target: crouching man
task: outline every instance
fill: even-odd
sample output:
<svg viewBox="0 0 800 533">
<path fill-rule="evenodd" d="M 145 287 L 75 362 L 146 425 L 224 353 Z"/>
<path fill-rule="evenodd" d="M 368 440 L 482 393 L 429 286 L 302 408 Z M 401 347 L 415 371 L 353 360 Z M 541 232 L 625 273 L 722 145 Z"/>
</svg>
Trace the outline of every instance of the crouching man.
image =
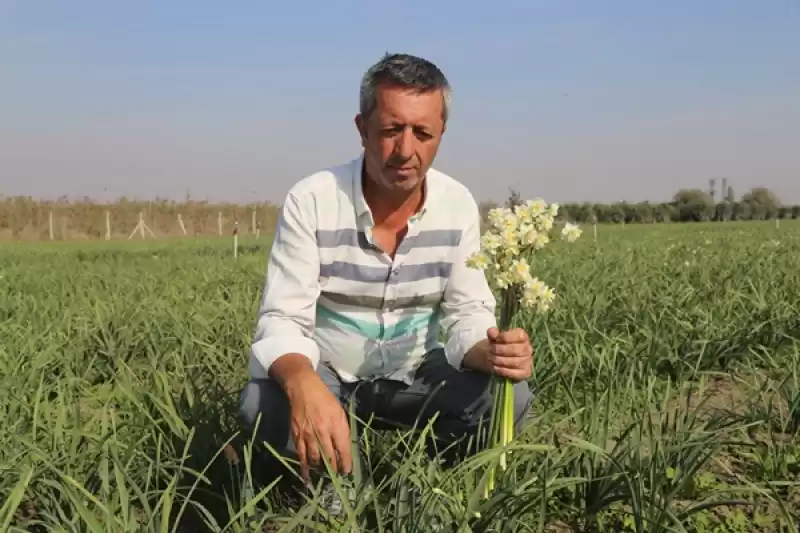
<svg viewBox="0 0 800 533">
<path fill-rule="evenodd" d="M 241 393 L 240 418 L 250 432 L 259 418 L 255 439 L 299 460 L 304 478 L 326 458 L 334 469 L 346 475 L 353 468 L 348 409 L 352 399 L 360 419 L 374 418 L 389 427 L 424 427 L 436 415 L 432 428 L 437 439 L 446 442 L 471 439 L 479 427 L 488 426 L 492 403 L 491 374 L 497 374 L 514 380 L 515 422 L 520 425 L 533 398 L 526 382 L 532 371 L 532 349 L 527 334 L 521 328 L 501 333 L 495 327 L 495 300 L 482 271 L 466 268 L 465 259 L 480 247 L 480 213 L 475 199 L 461 183 L 431 168 L 447 124 L 451 90 L 443 73 L 429 61 L 408 55 L 387 55 L 365 73 L 360 90 L 360 109 L 355 121 L 364 151 L 354 161 L 309 175 L 290 189 L 281 210 L 272 247 L 250 360 L 251 379 Z M 441 331 L 447 340 L 440 344 Z"/>
</svg>

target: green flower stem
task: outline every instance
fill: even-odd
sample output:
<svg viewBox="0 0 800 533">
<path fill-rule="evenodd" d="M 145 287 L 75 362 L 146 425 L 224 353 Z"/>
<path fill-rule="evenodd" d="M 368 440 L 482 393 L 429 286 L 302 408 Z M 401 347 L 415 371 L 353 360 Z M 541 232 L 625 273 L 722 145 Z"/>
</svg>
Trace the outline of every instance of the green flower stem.
<svg viewBox="0 0 800 533">
<path fill-rule="evenodd" d="M 492 418 L 490 426 L 490 444 L 492 448 L 499 446 L 505 447 L 511 443 L 514 437 L 513 388 L 513 384 L 509 379 L 498 376 L 494 376 L 492 384 L 493 400 Z M 510 328 L 515 315 L 519 311 L 521 288 L 513 285 L 502 291 L 501 304 L 501 316 L 498 324 L 500 331 L 506 331 Z M 490 475 L 486 494 L 494 489 L 496 476 L 495 467 L 491 467 Z M 507 451 L 502 451 L 500 458 L 500 467 L 504 472 L 507 467 Z"/>
</svg>

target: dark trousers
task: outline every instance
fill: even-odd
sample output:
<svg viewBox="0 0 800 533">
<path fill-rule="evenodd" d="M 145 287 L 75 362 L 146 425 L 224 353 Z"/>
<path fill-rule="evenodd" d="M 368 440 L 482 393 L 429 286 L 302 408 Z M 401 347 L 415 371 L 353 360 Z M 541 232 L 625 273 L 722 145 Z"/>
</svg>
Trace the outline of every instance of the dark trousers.
<svg viewBox="0 0 800 533">
<path fill-rule="evenodd" d="M 488 428 L 493 400 L 491 392 L 491 377 L 478 372 L 457 370 L 448 363 L 442 350 L 431 351 L 415 373 L 411 385 L 399 381 L 382 379 L 352 383 L 342 382 L 330 366 L 321 361 L 316 372 L 347 411 L 354 402 L 356 416 L 373 428 L 424 429 L 436 414 L 432 429 L 436 440 L 447 445 L 458 441 L 465 443 L 477 436 L 478 429 Z M 274 381 L 267 379 L 255 379 L 248 382 L 240 396 L 239 418 L 244 430 L 252 436 L 257 420 L 258 426 L 254 436 L 256 442 L 267 442 L 280 453 L 293 456 L 294 448 L 290 433 L 290 417 L 288 401 L 284 392 Z M 533 396 L 526 382 L 519 382 L 514 385 L 514 419 L 518 431 L 530 407 Z M 469 448 L 473 452 L 478 449 L 474 443 Z"/>
</svg>

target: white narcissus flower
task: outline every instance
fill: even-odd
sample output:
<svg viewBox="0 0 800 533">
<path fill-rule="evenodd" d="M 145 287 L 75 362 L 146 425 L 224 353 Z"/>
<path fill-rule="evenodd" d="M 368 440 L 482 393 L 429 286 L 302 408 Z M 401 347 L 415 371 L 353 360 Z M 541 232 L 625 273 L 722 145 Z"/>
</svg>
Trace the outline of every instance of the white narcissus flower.
<svg viewBox="0 0 800 533">
<path fill-rule="evenodd" d="M 503 223 L 503 230 L 509 230 L 516 231 L 519 226 L 519 219 L 515 213 L 510 210 L 506 210 L 504 214 Z"/>
<path fill-rule="evenodd" d="M 498 235 L 489 231 L 488 231 L 481 237 L 481 247 L 483 251 L 493 256 L 497 251 L 503 244 L 503 239 Z"/>
<path fill-rule="evenodd" d="M 532 245 L 535 241 L 539 233 L 536 229 L 532 224 L 527 224 L 520 228 L 520 240 L 523 246 L 528 246 Z"/>
<path fill-rule="evenodd" d="M 525 284 L 531 278 L 530 267 L 525 259 L 517 259 L 512 262 L 510 270 L 512 274 L 511 279 L 515 284 Z"/>
<path fill-rule="evenodd" d="M 516 250 L 519 246 L 519 241 L 518 232 L 516 228 L 508 228 L 503 231 L 501 235 L 502 241 L 502 246 L 507 249 L 512 250 Z"/>
<path fill-rule="evenodd" d="M 505 214 L 505 210 L 502 208 L 495 208 L 490 210 L 487 217 L 489 222 L 493 228 L 499 230 L 504 227 Z"/>
<path fill-rule="evenodd" d="M 563 238 L 569 242 L 573 242 L 579 238 L 582 233 L 580 227 L 574 224 L 567 222 L 562 229 L 561 233 Z"/>
<path fill-rule="evenodd" d="M 497 288 L 504 289 L 508 288 L 511 284 L 510 273 L 506 271 L 496 272 L 495 279 L 495 283 L 494 283 Z"/>
<path fill-rule="evenodd" d="M 533 217 L 541 217 L 545 212 L 547 208 L 547 204 L 541 198 L 537 198 L 528 202 L 527 203 L 527 208 Z"/>
<path fill-rule="evenodd" d="M 541 249 L 549 243 L 549 237 L 546 233 L 542 232 L 537 234 L 535 238 L 533 243 L 533 247 L 538 250 Z"/>
<path fill-rule="evenodd" d="M 548 303 L 552 303 L 555 299 L 555 293 L 553 289 L 549 287 L 546 287 L 541 296 L 541 300 Z"/>
<path fill-rule="evenodd" d="M 525 285 L 523 293 L 523 299 L 528 302 L 527 306 L 531 306 L 541 299 L 546 292 L 548 288 L 542 281 L 537 278 L 531 278 Z"/>
<path fill-rule="evenodd" d="M 485 252 L 476 252 L 470 256 L 467 260 L 467 267 L 472 268 L 483 270 L 489 267 L 491 262 Z"/>
</svg>

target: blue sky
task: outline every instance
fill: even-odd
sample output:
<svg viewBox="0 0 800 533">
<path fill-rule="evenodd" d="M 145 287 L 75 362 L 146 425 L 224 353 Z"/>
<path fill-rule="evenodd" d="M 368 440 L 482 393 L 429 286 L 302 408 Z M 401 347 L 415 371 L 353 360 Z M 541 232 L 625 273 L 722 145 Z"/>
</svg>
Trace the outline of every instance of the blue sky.
<svg viewBox="0 0 800 533">
<path fill-rule="evenodd" d="M 577 1 L 401 2 L 75 2 L 0 0 L 0 195 L 182 198 L 188 189 L 194 198 L 279 201 L 292 184 L 313 171 L 354 158 L 360 149 L 353 119 L 357 109 L 359 77 L 386 51 L 420 54 L 440 66 L 454 86 L 454 115 L 435 166 L 467 184 L 478 199 L 503 199 L 510 186 L 550 201 L 667 200 L 678 187 L 706 187 L 708 179 L 726 177 L 740 195 L 753 186 L 769 186 L 789 202 L 800 202 L 800 3 L 796 0 Z"/>
</svg>

